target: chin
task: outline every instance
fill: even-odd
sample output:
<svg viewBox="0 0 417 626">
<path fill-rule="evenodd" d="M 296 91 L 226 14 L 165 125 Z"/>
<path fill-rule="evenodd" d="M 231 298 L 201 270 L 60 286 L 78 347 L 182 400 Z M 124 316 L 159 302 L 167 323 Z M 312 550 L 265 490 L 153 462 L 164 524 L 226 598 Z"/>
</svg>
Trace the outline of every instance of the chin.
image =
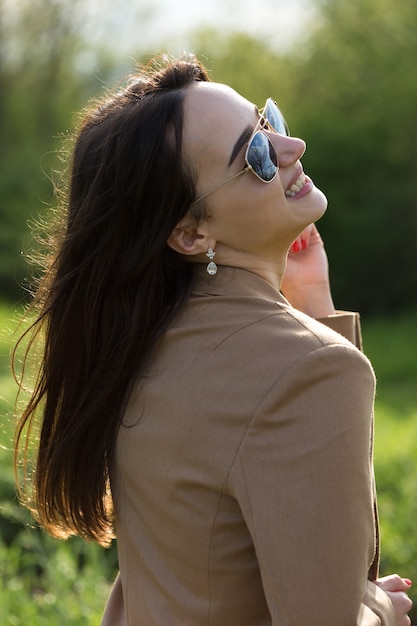
<svg viewBox="0 0 417 626">
<path fill-rule="evenodd" d="M 320 212 L 320 217 L 324 214 L 326 210 L 328 205 L 328 201 L 326 196 L 325 195 L 322 191 L 315 187 L 312 193 L 316 194 L 315 195 L 315 205 L 317 202 L 317 207 Z"/>
<path fill-rule="evenodd" d="M 316 221 L 322 217 L 326 211 L 328 204 L 327 198 L 325 195 L 320 189 L 313 187 L 310 192 L 301 199 L 300 200 L 300 210 L 302 202 L 303 208 L 302 213 L 306 223 L 306 225 Z"/>
</svg>

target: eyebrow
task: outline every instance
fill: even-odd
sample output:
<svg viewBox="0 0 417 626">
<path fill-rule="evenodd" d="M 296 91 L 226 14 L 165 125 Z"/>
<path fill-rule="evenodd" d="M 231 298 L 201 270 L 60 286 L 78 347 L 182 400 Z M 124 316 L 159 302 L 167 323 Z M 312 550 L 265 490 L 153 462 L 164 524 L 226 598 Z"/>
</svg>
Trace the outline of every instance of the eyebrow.
<svg viewBox="0 0 417 626">
<path fill-rule="evenodd" d="M 253 126 L 247 126 L 237 140 L 233 148 L 229 162 L 228 167 L 233 163 L 239 153 L 241 149 L 247 142 L 251 136 L 253 131 Z"/>
</svg>

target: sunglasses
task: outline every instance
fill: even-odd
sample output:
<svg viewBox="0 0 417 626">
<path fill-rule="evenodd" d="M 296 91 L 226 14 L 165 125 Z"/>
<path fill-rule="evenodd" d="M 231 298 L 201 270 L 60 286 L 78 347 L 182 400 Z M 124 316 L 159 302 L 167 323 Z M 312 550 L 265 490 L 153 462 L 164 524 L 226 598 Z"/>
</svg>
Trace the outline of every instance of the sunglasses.
<svg viewBox="0 0 417 626">
<path fill-rule="evenodd" d="M 277 174 L 279 167 L 277 154 L 265 130 L 273 131 L 282 135 L 289 136 L 289 130 L 284 118 L 275 101 L 270 98 L 268 98 L 264 107 L 259 111 L 260 119 L 254 130 L 248 143 L 245 155 L 245 167 L 239 172 L 230 178 L 215 187 L 194 201 L 191 206 L 199 202 L 211 194 L 218 189 L 247 171 L 251 171 L 263 182 L 268 183 L 274 180 Z M 257 128 L 260 124 L 261 128 Z"/>
</svg>

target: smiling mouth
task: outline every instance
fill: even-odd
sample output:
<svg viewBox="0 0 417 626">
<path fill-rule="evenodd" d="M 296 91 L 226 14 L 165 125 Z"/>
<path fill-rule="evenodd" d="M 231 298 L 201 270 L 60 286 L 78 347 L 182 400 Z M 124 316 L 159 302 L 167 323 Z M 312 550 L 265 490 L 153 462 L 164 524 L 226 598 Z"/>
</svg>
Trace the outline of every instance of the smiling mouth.
<svg viewBox="0 0 417 626">
<path fill-rule="evenodd" d="M 293 197 L 298 193 L 299 193 L 306 183 L 306 176 L 303 171 L 299 176 L 297 180 L 292 184 L 290 188 L 285 191 L 285 195 L 288 197 Z"/>
</svg>

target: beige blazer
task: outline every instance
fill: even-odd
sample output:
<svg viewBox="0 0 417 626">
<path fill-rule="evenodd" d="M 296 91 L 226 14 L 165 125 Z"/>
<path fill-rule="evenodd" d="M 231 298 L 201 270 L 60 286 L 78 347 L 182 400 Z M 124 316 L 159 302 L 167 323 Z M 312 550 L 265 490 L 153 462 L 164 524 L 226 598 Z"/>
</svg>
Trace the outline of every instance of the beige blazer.
<svg viewBox="0 0 417 626">
<path fill-rule="evenodd" d="M 214 278 L 202 271 L 190 301 L 165 336 L 145 379 L 140 382 L 133 394 L 119 432 L 112 476 L 112 492 L 115 501 L 120 572 L 105 610 L 102 626 L 395 626 L 394 612 L 387 595 L 367 579 L 372 564 L 371 578 L 375 576 L 376 534 L 372 462 L 372 425 L 375 377 L 367 359 L 350 341 L 359 342 L 358 316 L 347 312 L 325 320 L 328 325 L 334 325 L 352 341 L 292 308 L 279 292 L 263 279 L 248 271 L 221 267 Z"/>
</svg>

